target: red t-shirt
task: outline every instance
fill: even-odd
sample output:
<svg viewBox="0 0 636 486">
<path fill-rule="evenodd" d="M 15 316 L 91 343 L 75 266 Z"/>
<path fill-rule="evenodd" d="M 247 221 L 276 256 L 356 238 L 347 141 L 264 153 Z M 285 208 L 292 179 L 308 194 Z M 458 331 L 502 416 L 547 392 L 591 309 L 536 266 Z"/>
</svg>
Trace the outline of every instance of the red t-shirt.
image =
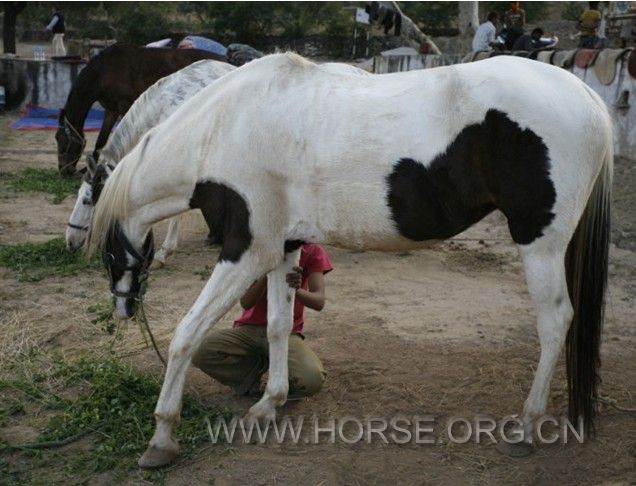
<svg viewBox="0 0 636 486">
<path fill-rule="evenodd" d="M 308 279 L 309 275 L 315 272 L 321 272 L 325 274 L 332 270 L 332 266 L 328 256 L 324 248 L 316 244 L 304 244 L 301 248 L 299 265 L 302 269 L 302 289 L 308 289 Z M 242 315 L 234 322 L 234 327 L 238 327 L 244 325 L 252 325 L 263 326 L 267 325 L 267 291 L 255 306 L 243 311 Z M 298 333 L 302 332 L 304 321 L 304 306 L 299 299 L 295 299 L 294 304 L 294 319 L 292 333 Z"/>
</svg>

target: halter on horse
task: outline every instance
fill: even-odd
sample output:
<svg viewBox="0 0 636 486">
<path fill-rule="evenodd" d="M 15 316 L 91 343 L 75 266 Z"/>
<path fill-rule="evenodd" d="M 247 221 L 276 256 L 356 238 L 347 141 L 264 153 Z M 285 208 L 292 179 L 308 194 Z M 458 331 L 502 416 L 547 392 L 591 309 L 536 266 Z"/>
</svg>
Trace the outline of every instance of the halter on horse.
<svg viewBox="0 0 636 486">
<path fill-rule="evenodd" d="M 504 214 L 523 261 L 529 292 L 535 306 L 541 351 L 533 383 L 523 409 L 522 452 L 531 448 L 535 423 L 545 413 L 552 377 L 560 351 L 565 344 L 571 419 L 582 418 L 590 431 L 596 411 L 600 340 L 607 272 L 613 151 L 612 123 L 603 101 L 575 76 L 559 68 L 520 58 L 501 56 L 476 63 L 387 75 L 363 76 L 348 66 L 328 64 L 319 66 L 292 54 L 267 56 L 225 76 L 180 107 L 169 120 L 149 131 L 109 177 L 93 217 L 91 249 L 119 227 L 134 248 L 146 248 L 151 226 L 157 221 L 208 203 L 218 206 L 225 224 L 225 237 L 219 260 L 196 302 L 178 325 L 172 341 L 163 387 L 155 411 L 156 431 L 139 463 L 143 467 L 158 467 L 175 459 L 179 448 L 171 433 L 179 420 L 180 406 L 189 361 L 207 332 L 234 304 L 254 280 L 268 273 L 268 339 L 270 347 L 270 373 L 264 397 L 248 411 L 248 420 L 273 419 L 288 395 L 287 342 L 292 323 L 293 296 L 283 277 L 293 266 L 298 252 L 291 243 L 300 241 L 388 251 L 427 247 L 431 241 L 454 236 L 496 209 Z M 133 291 L 133 271 L 126 271 L 114 285 L 119 292 Z M 120 316 L 131 316 L 123 298 L 117 298 Z M 114 257 L 123 261 L 133 254 L 126 252 Z"/>
</svg>

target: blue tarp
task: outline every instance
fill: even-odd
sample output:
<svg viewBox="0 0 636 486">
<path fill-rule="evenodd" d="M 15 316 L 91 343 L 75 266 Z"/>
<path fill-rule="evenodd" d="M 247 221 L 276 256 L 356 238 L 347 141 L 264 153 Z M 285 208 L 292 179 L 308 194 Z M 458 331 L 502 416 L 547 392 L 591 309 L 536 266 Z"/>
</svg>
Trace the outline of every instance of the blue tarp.
<svg viewBox="0 0 636 486">
<path fill-rule="evenodd" d="M 13 122 L 10 127 L 17 130 L 57 130 L 58 126 L 58 121 L 60 110 L 44 108 L 32 105 L 27 105 L 24 115 L 19 119 Z M 84 124 L 84 131 L 100 131 L 104 116 L 104 111 L 94 110 L 90 110 Z"/>
</svg>

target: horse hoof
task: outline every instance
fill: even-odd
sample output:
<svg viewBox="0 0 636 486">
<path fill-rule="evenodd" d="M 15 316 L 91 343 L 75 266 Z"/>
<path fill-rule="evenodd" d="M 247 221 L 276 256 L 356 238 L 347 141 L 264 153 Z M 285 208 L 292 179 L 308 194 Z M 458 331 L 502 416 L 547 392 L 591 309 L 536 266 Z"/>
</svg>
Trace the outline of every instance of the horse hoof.
<svg viewBox="0 0 636 486">
<path fill-rule="evenodd" d="M 149 268 L 151 269 L 149 270 L 158 270 L 164 267 L 165 263 L 166 262 L 156 259 L 154 259 L 152 263 Z"/>
<path fill-rule="evenodd" d="M 264 404 L 260 402 L 252 406 L 244 418 L 244 422 L 248 424 L 257 423 L 260 421 L 266 423 L 275 421 L 276 417 L 276 412 L 275 408 L 270 405 Z"/>
<path fill-rule="evenodd" d="M 170 464 L 178 457 L 179 447 L 175 441 L 169 441 L 171 442 L 168 447 L 160 448 L 151 445 L 146 450 L 138 462 L 139 467 L 145 469 L 158 468 Z"/>
<path fill-rule="evenodd" d="M 535 452 L 535 447 L 530 443 L 526 442 L 512 443 L 505 442 L 501 442 L 497 444 L 497 449 L 501 454 L 506 455 L 510 457 L 517 458 L 526 457 L 530 455 Z"/>
</svg>

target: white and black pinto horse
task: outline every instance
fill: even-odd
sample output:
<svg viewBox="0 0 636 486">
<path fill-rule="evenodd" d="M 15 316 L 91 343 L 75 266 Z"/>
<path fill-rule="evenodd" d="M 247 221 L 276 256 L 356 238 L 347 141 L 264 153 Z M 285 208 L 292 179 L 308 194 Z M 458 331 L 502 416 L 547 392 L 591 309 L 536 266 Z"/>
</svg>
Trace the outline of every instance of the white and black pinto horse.
<svg viewBox="0 0 636 486">
<path fill-rule="evenodd" d="M 160 220 L 208 203 L 223 214 L 224 242 L 214 271 L 194 304 L 179 324 L 169 348 L 169 363 L 155 412 L 156 430 L 139 464 L 147 468 L 172 462 L 179 448 L 171 433 L 178 423 L 185 377 L 192 355 L 209 329 L 226 313 L 254 280 L 268 273 L 270 372 L 264 397 L 249 410 L 248 419 L 271 419 L 288 394 L 287 344 L 292 322 L 293 293 L 283 278 L 295 262 L 301 242 L 318 242 L 350 248 L 398 250 L 424 247 L 428 241 L 452 237 L 497 209 L 504 214 L 523 261 L 529 291 L 536 308 L 541 354 L 522 417 L 526 445 L 531 442 L 535 420 L 545 412 L 550 382 L 560 350 L 566 345 L 571 416 L 592 424 L 595 410 L 600 335 L 606 279 L 613 152 L 611 120 L 600 98 L 572 74 L 552 66 L 520 58 L 503 56 L 479 62 L 405 73 L 361 76 L 357 70 L 339 65 L 316 65 L 292 53 L 268 56 L 233 71 L 185 102 L 166 122 L 149 131 L 117 167 L 105 185 L 93 219 L 91 250 L 99 241 L 117 299 L 117 313 L 128 318 L 139 289 L 138 277 L 152 259 L 152 225 Z"/>
<path fill-rule="evenodd" d="M 146 90 L 133 104 L 116 128 L 113 134 L 101 151 L 99 164 L 89 155 L 87 161 L 87 169 L 77 195 L 77 199 L 67 225 L 66 235 L 66 246 L 71 252 L 83 247 L 89 227 L 95 202 L 97 201 L 106 178 L 120 161 L 139 141 L 146 132 L 165 120 L 186 100 L 224 75 L 236 68 L 232 65 L 212 60 L 203 60 L 192 64 L 174 73 L 159 80 Z M 164 242 L 155 256 L 155 262 L 164 263 L 168 255 L 176 249 L 178 238 L 178 218 L 172 218 Z M 209 225 L 215 220 L 216 214 L 209 214 L 202 208 Z"/>
</svg>

